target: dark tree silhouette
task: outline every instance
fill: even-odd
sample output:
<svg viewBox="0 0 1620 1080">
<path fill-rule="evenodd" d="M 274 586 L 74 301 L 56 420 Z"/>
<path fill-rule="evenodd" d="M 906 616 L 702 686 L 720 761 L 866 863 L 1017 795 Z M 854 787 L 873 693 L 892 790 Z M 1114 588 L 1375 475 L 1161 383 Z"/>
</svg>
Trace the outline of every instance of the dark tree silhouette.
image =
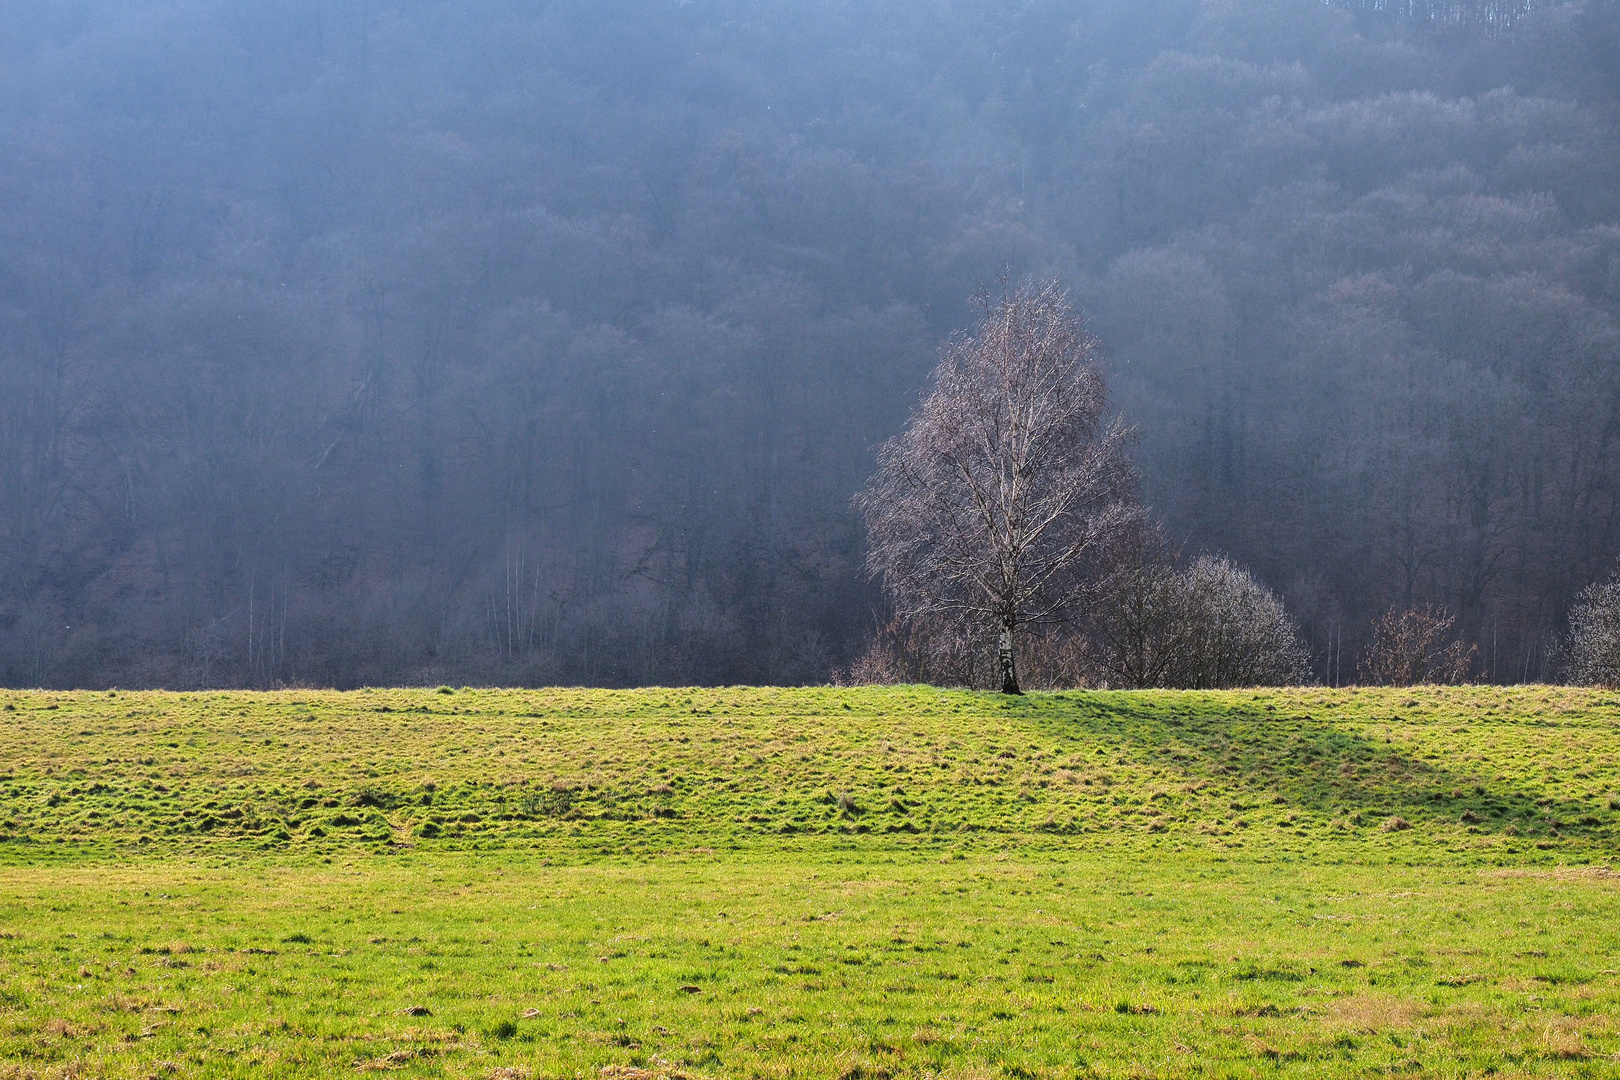
<svg viewBox="0 0 1620 1080">
<path fill-rule="evenodd" d="M 1100 345 L 1075 316 L 1063 289 L 1051 281 L 980 296 L 981 318 L 971 330 L 951 338 L 932 377 L 932 389 L 904 431 L 879 449 L 877 473 L 857 499 L 869 532 L 868 571 L 881 581 L 901 618 L 963 620 L 995 627 L 999 683 L 1004 693 L 1019 694 L 1014 642 L 1020 627 L 1064 619 L 1077 599 L 1084 559 L 1137 517 L 1124 425 L 1106 420 L 1104 383 L 1095 362 Z"/>
</svg>

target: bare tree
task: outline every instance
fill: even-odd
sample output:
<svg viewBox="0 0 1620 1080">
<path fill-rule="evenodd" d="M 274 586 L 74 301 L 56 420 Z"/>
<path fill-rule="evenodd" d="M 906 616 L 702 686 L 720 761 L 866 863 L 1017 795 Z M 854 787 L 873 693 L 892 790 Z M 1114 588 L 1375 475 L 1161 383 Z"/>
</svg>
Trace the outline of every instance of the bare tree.
<svg viewBox="0 0 1620 1080">
<path fill-rule="evenodd" d="M 1620 688 L 1620 571 L 1606 581 L 1590 585 L 1579 594 L 1578 601 L 1571 613 L 1567 646 L 1567 679 L 1573 684 Z"/>
<path fill-rule="evenodd" d="M 932 377 L 932 389 L 904 431 L 879 448 L 877 472 L 856 500 L 869 530 L 868 571 L 881 581 L 902 620 L 961 620 L 995 629 L 1000 689 L 1019 694 L 1014 642 L 1021 627 L 1064 619 L 1077 599 L 1083 562 L 1101 543 L 1139 515 L 1130 493 L 1133 477 L 1125 452 L 1129 433 L 1119 422 L 1106 420 L 1104 383 L 1094 361 L 1101 346 L 1074 315 L 1065 292 L 1054 282 L 1022 285 L 1012 291 L 1004 281 L 999 298 L 982 293 L 977 299 L 982 315 L 972 329 L 951 338 Z"/>
<path fill-rule="evenodd" d="M 1456 620 L 1444 607 L 1425 607 L 1402 611 L 1392 608 L 1374 626 L 1372 641 L 1360 666 L 1361 675 L 1373 684 L 1395 686 L 1426 684 L 1455 684 L 1467 681 L 1478 649 L 1459 640 L 1447 641 Z"/>
</svg>

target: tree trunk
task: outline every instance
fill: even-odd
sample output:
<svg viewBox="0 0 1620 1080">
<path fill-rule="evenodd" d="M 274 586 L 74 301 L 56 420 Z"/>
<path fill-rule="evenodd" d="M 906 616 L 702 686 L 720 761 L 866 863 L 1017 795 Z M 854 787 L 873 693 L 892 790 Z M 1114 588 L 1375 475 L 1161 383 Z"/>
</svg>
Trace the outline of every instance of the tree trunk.
<svg viewBox="0 0 1620 1080">
<path fill-rule="evenodd" d="M 1001 693 L 1015 695 L 1021 694 L 1016 675 L 1013 646 L 1013 624 L 1009 621 L 1003 623 L 998 642 L 998 659 L 1001 678 Z"/>
</svg>

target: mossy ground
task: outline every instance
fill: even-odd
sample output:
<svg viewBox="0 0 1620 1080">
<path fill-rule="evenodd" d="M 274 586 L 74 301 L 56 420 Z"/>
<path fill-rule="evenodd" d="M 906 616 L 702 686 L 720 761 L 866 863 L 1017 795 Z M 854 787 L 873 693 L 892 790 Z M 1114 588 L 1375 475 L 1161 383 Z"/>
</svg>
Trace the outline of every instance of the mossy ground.
<svg viewBox="0 0 1620 1080">
<path fill-rule="evenodd" d="M 1620 701 L 1610 694 L 1554 688 L 1031 695 L 1022 699 L 907 687 L 857 690 L 402 691 L 167 694 L 0 692 L 0 1058 L 18 1076 L 330 1076 L 368 1069 L 451 1076 L 887 1076 L 1610 1076 L 1620 1072 L 1620 878 L 1607 869 L 1620 837 Z"/>
</svg>

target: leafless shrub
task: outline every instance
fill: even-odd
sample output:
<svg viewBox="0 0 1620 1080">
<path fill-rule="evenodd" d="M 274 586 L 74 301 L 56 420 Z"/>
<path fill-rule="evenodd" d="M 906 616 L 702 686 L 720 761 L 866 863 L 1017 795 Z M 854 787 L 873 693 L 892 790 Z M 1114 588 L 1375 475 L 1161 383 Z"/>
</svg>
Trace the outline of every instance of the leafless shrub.
<svg viewBox="0 0 1620 1080">
<path fill-rule="evenodd" d="M 858 686 L 891 685 L 923 680 L 909 675 L 905 659 L 888 639 L 887 628 L 874 637 L 862 654 L 853 661 L 849 668 L 836 672 L 833 680 L 834 686 Z"/>
<path fill-rule="evenodd" d="M 991 628 L 937 618 L 916 617 L 910 620 L 893 619 L 877 631 L 865 652 L 840 677 L 846 685 L 890 685 L 900 683 L 919 683 L 975 689 L 1001 689 L 996 634 Z M 1074 623 L 1033 626 L 1018 638 L 1017 678 L 1022 688 L 1056 689 L 1098 684 L 1082 649 L 1076 648 Z"/>
<path fill-rule="evenodd" d="M 1091 594 L 1079 647 L 1087 659 L 1088 682 L 1130 689 L 1178 684 L 1191 647 L 1185 581 L 1177 571 L 1158 529 L 1144 525 L 1118 546 L 1116 559 Z"/>
<path fill-rule="evenodd" d="M 994 634 L 985 630 L 959 618 L 937 615 L 892 618 L 878 630 L 864 653 L 854 661 L 842 680 L 852 685 L 888 685 L 900 683 L 925 683 L 972 688 L 995 687 Z"/>
<path fill-rule="evenodd" d="M 1203 555 L 1196 559 L 1183 575 L 1189 636 L 1192 647 L 1180 685 L 1199 688 L 1300 684 L 1309 679 L 1309 659 L 1296 625 L 1279 598 L 1245 569 L 1223 556 Z"/>
<path fill-rule="evenodd" d="M 1620 688 L 1620 571 L 1606 581 L 1590 585 L 1580 593 L 1575 608 L 1571 611 L 1569 631 L 1566 641 L 1566 679 L 1573 684 Z"/>
<path fill-rule="evenodd" d="M 1204 555 L 1178 568 L 1156 528 L 1138 523 L 1092 553 L 1087 565 L 1094 579 L 1074 620 L 1034 627 L 1020 639 L 1019 680 L 1032 687 L 1210 688 L 1298 684 L 1309 680 L 1309 659 L 1296 625 L 1277 596 L 1228 558 Z M 998 686 L 992 632 L 971 623 L 916 617 L 888 623 L 847 673 L 847 681 L 858 684 L 918 682 L 986 688 Z"/>
<path fill-rule="evenodd" d="M 1478 649 L 1459 640 L 1449 640 L 1456 619 L 1444 608 L 1426 606 L 1402 611 L 1392 608 L 1374 626 L 1373 638 L 1360 664 L 1360 673 L 1365 680 L 1376 685 L 1405 686 L 1421 684 L 1455 684 L 1468 681 Z"/>
<path fill-rule="evenodd" d="M 1309 679 L 1309 661 L 1297 628 L 1278 597 L 1237 564 L 1222 556 L 1201 555 L 1183 569 L 1174 565 L 1157 530 L 1144 530 L 1129 557 L 1122 559 L 1095 594 L 1081 644 L 1092 664 L 1092 681 L 1122 687 L 1224 688 L 1237 686 L 1298 684 Z"/>
</svg>

